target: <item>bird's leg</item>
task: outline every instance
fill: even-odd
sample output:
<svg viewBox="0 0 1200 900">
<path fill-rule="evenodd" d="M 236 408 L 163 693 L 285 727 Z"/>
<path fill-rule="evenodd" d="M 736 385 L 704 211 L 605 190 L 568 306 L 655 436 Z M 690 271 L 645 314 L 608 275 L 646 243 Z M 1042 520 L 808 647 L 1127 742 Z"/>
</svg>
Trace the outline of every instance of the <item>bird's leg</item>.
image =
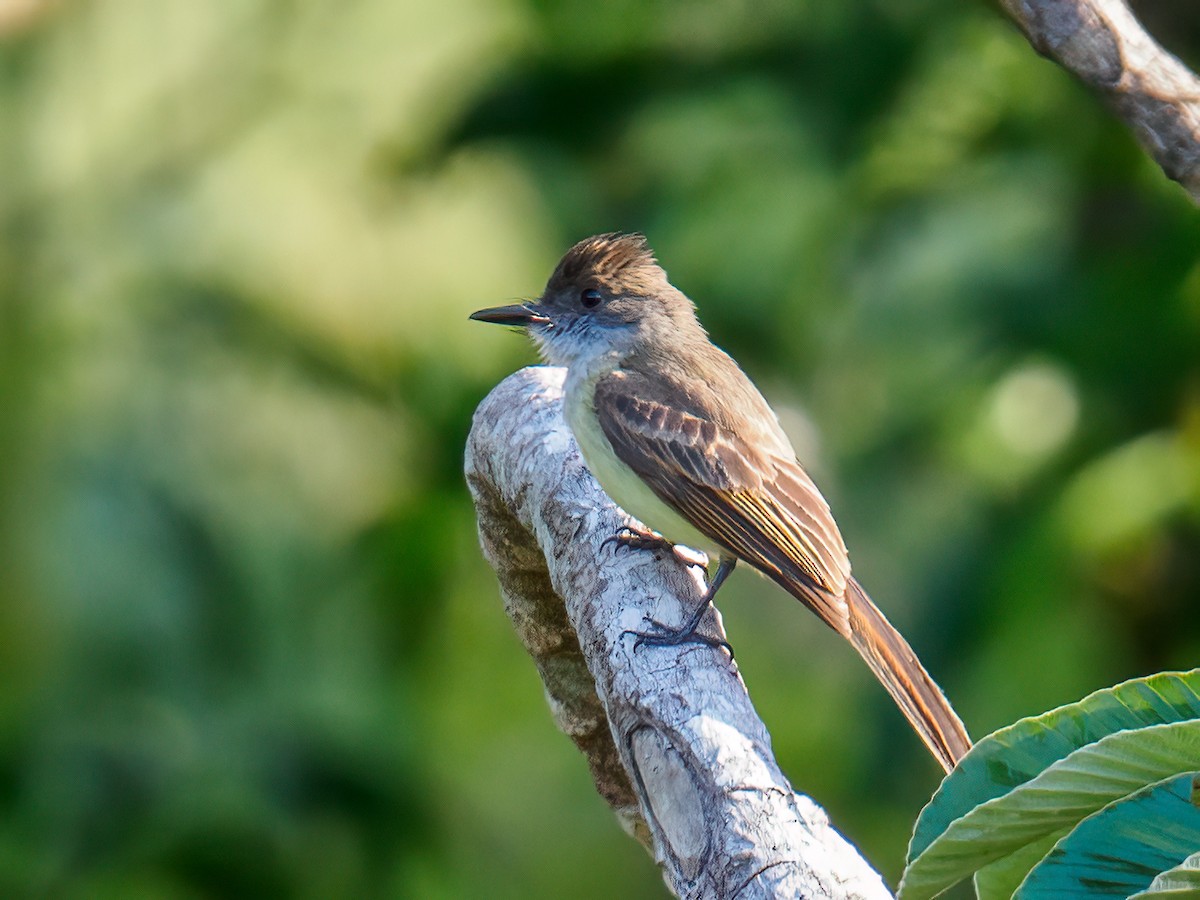
<svg viewBox="0 0 1200 900">
<path fill-rule="evenodd" d="M 686 624 L 680 629 L 671 629 L 661 623 L 652 621 L 651 624 L 658 630 L 653 632 L 625 632 L 636 635 L 634 649 L 642 645 L 655 646 L 674 646 L 684 643 L 698 643 L 718 648 L 724 648 L 733 659 L 733 651 L 731 645 L 725 640 L 704 635 L 697 632 L 700 623 L 711 606 L 718 590 L 735 567 L 738 560 L 734 557 L 721 556 L 717 569 L 708 585 L 703 598 Z"/>
<path fill-rule="evenodd" d="M 705 554 L 672 542 L 656 532 L 638 529 L 631 526 L 624 526 L 614 535 L 604 540 L 600 545 L 600 549 L 613 542 L 617 548 L 626 547 L 631 549 L 659 551 L 665 548 L 670 550 L 677 559 L 686 566 L 699 566 L 707 569 L 709 557 Z"/>
</svg>

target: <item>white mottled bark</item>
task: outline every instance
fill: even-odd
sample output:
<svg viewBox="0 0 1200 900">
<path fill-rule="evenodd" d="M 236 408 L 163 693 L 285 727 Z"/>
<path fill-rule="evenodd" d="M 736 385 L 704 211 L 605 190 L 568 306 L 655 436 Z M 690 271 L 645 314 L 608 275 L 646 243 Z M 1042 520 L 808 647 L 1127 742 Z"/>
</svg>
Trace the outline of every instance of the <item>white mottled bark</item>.
<svg viewBox="0 0 1200 900">
<path fill-rule="evenodd" d="M 1178 59 L 1163 49 L 1144 29 L 1123 0 L 1001 0 L 1004 8 L 1040 54 L 1050 57 L 1106 97 L 1115 112 L 1127 123 L 1143 146 L 1171 179 L 1179 182 L 1196 202 L 1200 203 L 1200 79 Z"/>
<path fill-rule="evenodd" d="M 831 826 L 825 813 L 810 799 L 794 792 L 774 760 L 767 731 L 755 713 L 737 669 L 725 652 L 702 645 L 635 648 L 631 630 L 647 630 L 650 619 L 680 625 L 700 598 L 705 584 L 698 568 L 687 569 L 669 553 L 621 550 L 602 543 L 630 520 L 602 492 L 585 467 L 561 414 L 563 369 L 530 367 L 508 378 L 485 399 L 476 413 L 466 452 L 466 475 L 477 511 L 482 546 L 499 579 L 506 609 L 540 672 L 556 722 L 585 755 L 598 790 L 627 829 L 652 851 L 675 895 L 691 898 L 884 898 L 892 896 L 876 872 Z M 706 623 L 710 633 L 723 636 L 718 616 Z"/>
</svg>

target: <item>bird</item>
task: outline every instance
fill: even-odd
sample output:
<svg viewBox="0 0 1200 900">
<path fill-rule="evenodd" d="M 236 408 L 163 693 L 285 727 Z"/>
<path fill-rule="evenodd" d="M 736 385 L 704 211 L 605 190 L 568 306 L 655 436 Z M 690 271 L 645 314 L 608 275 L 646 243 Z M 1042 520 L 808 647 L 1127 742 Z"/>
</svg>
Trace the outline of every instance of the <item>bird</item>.
<svg viewBox="0 0 1200 900">
<path fill-rule="evenodd" d="M 964 725 L 901 634 L 890 624 L 852 574 L 848 551 L 828 504 L 804 468 L 771 407 L 733 358 L 714 344 L 697 317 L 695 304 L 671 283 L 643 234 L 612 232 L 586 238 L 570 248 L 555 267 L 540 298 L 476 311 L 471 319 L 524 328 L 548 364 L 566 367 L 563 413 L 589 470 L 612 501 L 653 531 L 625 528 L 612 539 L 632 548 L 688 547 L 719 560 L 700 604 L 683 627 L 638 633 L 635 649 L 642 644 L 717 643 L 696 632 L 719 589 L 740 560 L 780 585 L 853 646 L 947 773 L 972 746 Z"/>
</svg>

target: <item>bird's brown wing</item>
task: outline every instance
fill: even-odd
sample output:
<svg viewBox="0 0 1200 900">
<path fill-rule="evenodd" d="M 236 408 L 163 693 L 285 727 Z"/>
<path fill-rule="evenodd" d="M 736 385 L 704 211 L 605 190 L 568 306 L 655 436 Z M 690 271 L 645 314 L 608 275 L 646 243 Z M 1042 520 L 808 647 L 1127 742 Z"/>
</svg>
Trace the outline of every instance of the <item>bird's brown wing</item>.
<svg viewBox="0 0 1200 900">
<path fill-rule="evenodd" d="M 600 378 L 594 393 L 595 408 L 602 430 L 618 457 L 641 477 L 653 492 L 707 537 L 791 590 L 841 635 L 849 635 L 848 607 L 844 598 L 850 570 L 846 549 L 825 500 L 780 436 L 769 409 L 755 391 L 750 401 L 759 408 L 743 410 L 748 415 L 722 416 L 700 406 L 704 392 L 625 369 Z M 744 420 L 743 434 L 719 422 L 722 418 Z"/>
<path fill-rule="evenodd" d="M 733 383 L 743 415 L 704 407 L 714 392 L 686 383 L 671 383 L 622 369 L 599 380 L 594 404 L 602 429 L 618 457 L 633 469 L 658 496 L 714 542 L 762 571 L 811 608 L 855 647 L 947 772 L 972 746 L 965 728 L 913 651 L 850 575 L 846 550 L 824 499 L 798 463 L 775 424 L 772 413 L 748 381 Z M 737 429 L 721 421 L 742 423 Z"/>
</svg>

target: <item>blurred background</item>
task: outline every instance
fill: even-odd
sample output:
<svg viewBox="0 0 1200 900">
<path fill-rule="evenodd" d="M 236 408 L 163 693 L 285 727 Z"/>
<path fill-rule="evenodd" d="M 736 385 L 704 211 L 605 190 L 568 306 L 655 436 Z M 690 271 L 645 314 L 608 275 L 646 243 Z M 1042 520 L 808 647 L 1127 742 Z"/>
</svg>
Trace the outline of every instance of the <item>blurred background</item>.
<svg viewBox="0 0 1200 900">
<path fill-rule="evenodd" d="M 477 542 L 460 459 L 474 406 L 498 380 L 535 357 L 521 337 L 466 320 L 471 310 L 538 293 L 558 256 L 577 238 L 609 229 L 643 230 L 718 342 L 737 356 L 776 406 L 843 525 L 860 579 L 918 649 L 976 736 L 1128 677 L 1200 662 L 1200 219 L 1107 111 L 985 4 L 940 0 L 613 2 L 522 0 L 286 2 L 279 0 L 2 0 L 0 13 L 0 896 L 65 898 L 332 897 L 664 897 L 658 872 L 593 792 L 583 760 L 554 728 L 532 666 L 510 630 Z M 745 573 L 722 594 L 726 626 L 783 768 L 893 882 L 916 814 L 936 786 L 939 772 L 853 653 L 778 589 Z M 1137 7 L 1176 54 L 1200 64 L 1200 22 L 1188 0 Z"/>
</svg>

